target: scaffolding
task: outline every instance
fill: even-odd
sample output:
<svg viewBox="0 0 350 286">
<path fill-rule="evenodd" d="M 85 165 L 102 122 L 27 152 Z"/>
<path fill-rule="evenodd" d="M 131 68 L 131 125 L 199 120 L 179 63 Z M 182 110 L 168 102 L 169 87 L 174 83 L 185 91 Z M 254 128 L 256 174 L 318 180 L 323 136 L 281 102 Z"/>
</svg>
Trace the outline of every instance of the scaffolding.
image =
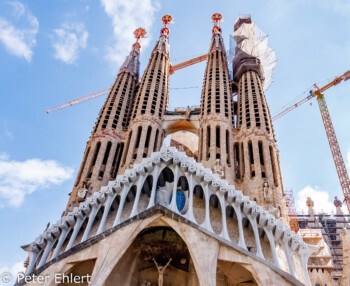
<svg viewBox="0 0 350 286">
<path fill-rule="evenodd" d="M 299 231 L 299 227 L 295 205 L 294 197 L 293 193 L 293 189 L 288 189 L 290 190 L 285 190 L 285 195 L 286 203 L 288 211 L 289 221 L 291 229 L 292 230 L 296 233 Z"/>
<path fill-rule="evenodd" d="M 343 247 L 342 240 L 340 236 L 342 230 L 345 229 L 350 230 L 350 215 L 343 215 L 326 214 L 304 215 L 298 214 L 294 217 L 298 222 L 300 229 L 320 229 L 324 240 L 330 248 L 331 255 L 334 266 L 332 273 L 332 277 L 334 281 L 339 282 L 342 276 L 343 270 Z"/>
</svg>

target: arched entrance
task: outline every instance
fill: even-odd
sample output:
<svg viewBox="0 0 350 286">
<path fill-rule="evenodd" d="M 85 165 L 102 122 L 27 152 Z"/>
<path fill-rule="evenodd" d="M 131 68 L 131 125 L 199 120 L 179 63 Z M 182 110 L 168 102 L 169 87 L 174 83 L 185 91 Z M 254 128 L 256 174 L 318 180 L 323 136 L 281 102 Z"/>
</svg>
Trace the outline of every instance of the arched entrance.
<svg viewBox="0 0 350 286">
<path fill-rule="evenodd" d="M 169 265 L 164 269 L 163 276 L 163 286 L 171 285 L 174 286 L 190 286 L 199 285 L 198 278 L 188 249 L 186 244 L 180 236 L 170 227 L 153 227 L 147 229 L 140 233 L 124 254 L 112 271 L 105 283 L 106 286 L 123 285 L 129 285 L 136 286 L 143 285 L 158 286 L 159 272 L 157 268 L 156 263 L 160 266 Z"/>
</svg>

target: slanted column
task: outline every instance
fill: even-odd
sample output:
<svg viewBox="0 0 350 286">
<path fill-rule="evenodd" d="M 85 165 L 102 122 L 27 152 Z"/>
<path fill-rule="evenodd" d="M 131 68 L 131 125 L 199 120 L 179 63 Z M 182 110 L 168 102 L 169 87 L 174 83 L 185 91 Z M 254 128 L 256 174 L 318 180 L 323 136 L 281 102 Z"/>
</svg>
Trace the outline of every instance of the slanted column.
<svg viewBox="0 0 350 286">
<path fill-rule="evenodd" d="M 79 208 L 75 208 L 73 212 L 75 217 L 77 218 L 76 221 L 76 225 L 75 223 L 74 229 L 68 244 L 65 250 L 66 251 L 70 249 L 73 245 L 78 234 L 84 219 L 84 215 L 80 209 Z"/>
<path fill-rule="evenodd" d="M 191 221 L 194 222 L 196 222 L 193 212 L 193 204 L 194 186 L 194 178 L 192 173 L 190 174 L 189 183 L 189 206 L 186 214 L 186 218 Z"/>
<path fill-rule="evenodd" d="M 202 225 L 205 228 L 210 231 L 214 233 L 214 232 L 211 225 L 210 218 L 210 211 L 209 198 L 210 194 L 209 187 L 209 183 L 207 182 L 204 187 L 202 185 L 203 191 L 204 189 L 205 201 L 205 219 Z"/>
<path fill-rule="evenodd" d="M 57 257 L 59 254 L 61 250 L 63 244 L 66 239 L 68 232 L 69 231 L 71 226 L 74 225 L 75 221 L 74 222 L 74 217 L 70 212 L 67 217 L 60 219 L 62 220 L 58 223 L 60 230 L 61 228 L 61 233 L 58 239 L 58 242 L 54 252 L 52 256 L 51 260 Z"/>
<path fill-rule="evenodd" d="M 153 171 L 153 180 L 151 194 L 148 206 L 147 205 L 147 210 L 155 205 L 156 189 L 159 176 L 160 172 L 160 166 L 158 165 L 156 165 L 154 170 Z"/>
<path fill-rule="evenodd" d="M 231 204 L 232 208 L 233 207 L 237 217 L 238 227 L 239 231 L 239 235 L 238 246 L 248 251 L 247 247 L 246 246 L 244 235 L 243 225 L 242 221 L 243 219 L 242 217 L 241 206 L 243 202 L 243 196 L 241 191 L 237 192 L 236 193 L 236 197 L 235 195 L 234 200 Z"/>
<path fill-rule="evenodd" d="M 146 175 L 144 171 L 139 177 L 139 178 L 136 183 L 137 187 L 136 197 L 135 198 L 132 211 L 131 210 L 130 218 L 136 215 L 137 215 L 138 206 L 141 193 L 142 188 L 144 184 L 146 177 Z"/>
<path fill-rule="evenodd" d="M 280 268 L 280 266 L 277 255 L 275 242 L 275 238 L 273 232 L 274 229 L 276 225 L 276 222 L 274 217 L 270 215 L 265 211 L 264 211 L 260 214 L 259 221 L 259 225 L 262 226 L 263 230 L 264 230 L 269 242 L 273 259 L 275 265 L 279 268 Z"/>
<path fill-rule="evenodd" d="M 39 263 L 37 267 L 38 268 L 39 268 L 45 264 L 48 256 L 52 248 L 53 244 L 55 240 L 55 239 L 51 232 L 45 231 L 44 236 L 44 238 L 46 242 L 46 246 L 44 250 L 43 254 Z"/>
<path fill-rule="evenodd" d="M 27 275 L 31 273 L 33 270 L 38 257 L 40 252 L 40 250 L 37 244 L 33 243 L 32 243 L 29 248 L 28 252 L 29 258 L 29 264 L 25 274 Z"/>
<path fill-rule="evenodd" d="M 256 219 L 258 214 L 256 205 L 252 203 L 255 203 L 250 201 L 245 201 L 243 205 L 243 211 L 246 216 L 250 222 L 252 226 L 253 231 L 256 244 L 257 251 L 256 255 L 261 258 L 264 259 L 265 259 L 261 248 L 260 240 L 257 223 Z"/>
<path fill-rule="evenodd" d="M 179 213 L 178 209 L 177 208 L 176 202 L 177 188 L 178 181 L 180 176 L 179 173 L 180 172 L 179 167 L 178 165 L 175 166 L 174 177 L 174 182 L 172 194 L 172 200 L 170 205 L 170 209 L 174 212 Z"/>
<path fill-rule="evenodd" d="M 115 194 L 112 187 L 108 187 L 108 190 L 104 193 L 107 195 L 107 199 L 105 203 L 104 213 L 103 214 L 99 227 L 97 231 L 97 234 L 99 234 L 103 232 L 104 228 L 112 203 L 118 194 Z"/>
<path fill-rule="evenodd" d="M 289 231 L 288 229 L 284 231 L 284 234 L 281 240 L 281 244 L 286 256 L 287 261 L 289 268 L 290 274 L 295 277 L 296 277 L 296 275 L 292 258 L 291 254 L 291 250 L 289 244 L 289 242 L 291 239 L 290 229 Z"/>
<path fill-rule="evenodd" d="M 318 247 L 311 247 L 306 245 L 306 243 L 302 242 L 301 244 L 298 252 L 297 255 L 299 257 L 300 261 L 303 271 L 305 279 L 306 284 L 307 286 L 311 286 L 311 283 L 308 271 L 307 265 L 309 258 L 311 255 L 313 253 L 318 251 Z"/>
<path fill-rule="evenodd" d="M 129 183 L 126 184 L 124 184 L 123 189 L 121 193 L 121 197 L 117 213 L 115 220 L 113 224 L 113 226 L 119 225 L 123 209 L 128 192 L 130 188 L 131 187 Z"/>
<path fill-rule="evenodd" d="M 223 191 L 222 193 L 221 189 L 217 194 L 218 197 L 220 202 L 222 215 L 222 231 L 220 235 L 221 236 L 225 239 L 229 241 L 231 240 L 229 237 L 227 229 L 226 214 L 226 210 L 225 195 Z"/>
<path fill-rule="evenodd" d="M 85 230 L 83 236 L 81 240 L 81 242 L 84 242 L 88 237 L 90 233 L 94 220 L 99 209 L 99 205 L 96 198 L 94 197 L 89 200 L 90 205 L 92 208 L 91 212 L 89 216 L 88 222 Z"/>
</svg>

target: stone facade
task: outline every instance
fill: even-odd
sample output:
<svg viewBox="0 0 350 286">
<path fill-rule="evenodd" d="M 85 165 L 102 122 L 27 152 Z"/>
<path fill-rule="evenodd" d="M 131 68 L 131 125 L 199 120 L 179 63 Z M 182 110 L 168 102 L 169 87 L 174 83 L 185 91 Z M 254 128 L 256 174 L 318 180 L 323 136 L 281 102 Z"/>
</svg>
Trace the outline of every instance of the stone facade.
<svg viewBox="0 0 350 286">
<path fill-rule="evenodd" d="M 122 280 L 124 285 L 156 285 L 161 276 L 156 261 L 162 266 L 167 265 L 164 285 L 295 285 L 310 284 L 307 267 L 307 260 L 313 251 L 288 226 L 278 154 L 269 112 L 262 86 L 263 79 L 259 60 L 238 52 L 233 64 L 234 80 L 230 79 L 220 24 L 222 17 L 218 12 L 211 17 L 214 23 L 203 84 L 200 111 L 188 109 L 185 114 L 167 111 L 169 77 L 170 73 L 169 26 L 173 18 L 166 14 L 162 19 L 164 24 L 140 83 L 138 84 L 140 40 L 146 33 L 140 28 L 134 33 L 138 39 L 122 67 L 99 116 L 87 146 L 79 172 L 65 212 L 58 222 L 46 230 L 32 243 L 23 247 L 28 253 L 27 274 L 52 274 L 58 272 L 77 275 L 91 275 L 91 285 L 113 285 Z M 198 136 L 198 152 L 180 152 L 174 147 L 161 148 L 165 136 L 181 130 L 186 130 Z M 196 149 L 180 139 L 172 144 L 187 151 Z M 238 101 L 234 103 L 232 94 L 238 91 Z M 47 285 L 55 285 L 52 279 Z"/>
</svg>

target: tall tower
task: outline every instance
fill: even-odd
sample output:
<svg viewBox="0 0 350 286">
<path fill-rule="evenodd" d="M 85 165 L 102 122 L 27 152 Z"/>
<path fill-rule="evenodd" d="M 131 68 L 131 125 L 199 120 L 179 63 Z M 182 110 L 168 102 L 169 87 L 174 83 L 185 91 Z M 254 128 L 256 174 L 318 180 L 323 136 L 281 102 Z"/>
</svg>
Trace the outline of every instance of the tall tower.
<svg viewBox="0 0 350 286">
<path fill-rule="evenodd" d="M 254 32 L 255 27 L 250 17 L 239 17 L 234 26 L 235 34 L 235 39 L 237 43 L 235 58 L 233 64 L 234 81 L 238 86 L 238 119 L 237 126 L 238 130 L 237 141 L 234 145 L 236 174 L 236 186 L 252 199 L 256 200 L 258 205 L 264 206 L 267 209 L 275 208 L 276 214 L 280 213 L 284 216 L 287 216 L 279 162 L 279 156 L 268 106 L 266 100 L 263 87 L 264 81 L 264 76 L 263 67 L 259 58 L 248 52 L 245 48 L 249 44 L 252 51 L 255 44 L 254 34 L 253 39 L 245 37 L 245 33 Z M 244 39 L 250 42 L 243 43 Z"/>
<path fill-rule="evenodd" d="M 233 145 L 234 137 L 233 133 L 232 100 L 230 85 L 230 80 L 224 44 L 221 34 L 220 22 L 222 21 L 222 15 L 218 13 L 212 14 L 212 21 L 214 25 L 212 32 L 212 38 L 210 44 L 207 63 L 204 78 L 201 99 L 201 108 L 199 146 L 199 159 L 205 167 L 213 169 L 215 171 L 220 170 L 221 175 L 227 179 L 230 184 L 234 184 Z"/>
<path fill-rule="evenodd" d="M 146 32 L 143 28 L 137 28 L 134 33 L 136 41 L 132 46 L 132 50 L 121 67 L 114 84 L 100 112 L 85 150 L 83 160 L 75 182 L 74 187 L 69 199 L 68 206 L 73 206 L 80 201 L 84 200 L 85 196 L 89 196 L 94 192 L 99 191 L 100 187 L 107 184 L 109 180 L 116 177 L 120 164 L 121 158 L 125 144 L 123 141 L 127 128 L 128 128 L 138 82 L 140 61 L 139 60 L 141 45 L 141 38 L 145 38 Z"/>
<path fill-rule="evenodd" d="M 168 100 L 168 85 L 170 64 L 169 45 L 168 41 L 169 33 L 169 24 L 172 23 L 172 16 L 166 15 L 161 18 L 164 26 L 161 30 L 159 39 L 156 43 L 151 55 L 148 65 L 143 75 L 139 89 L 137 93 L 133 110 L 131 122 L 127 138 L 121 168 L 121 172 L 127 168 L 132 164 L 140 162 L 142 158 L 149 157 L 151 153 L 160 149 L 164 133 L 162 127 L 162 122 Z"/>
</svg>

